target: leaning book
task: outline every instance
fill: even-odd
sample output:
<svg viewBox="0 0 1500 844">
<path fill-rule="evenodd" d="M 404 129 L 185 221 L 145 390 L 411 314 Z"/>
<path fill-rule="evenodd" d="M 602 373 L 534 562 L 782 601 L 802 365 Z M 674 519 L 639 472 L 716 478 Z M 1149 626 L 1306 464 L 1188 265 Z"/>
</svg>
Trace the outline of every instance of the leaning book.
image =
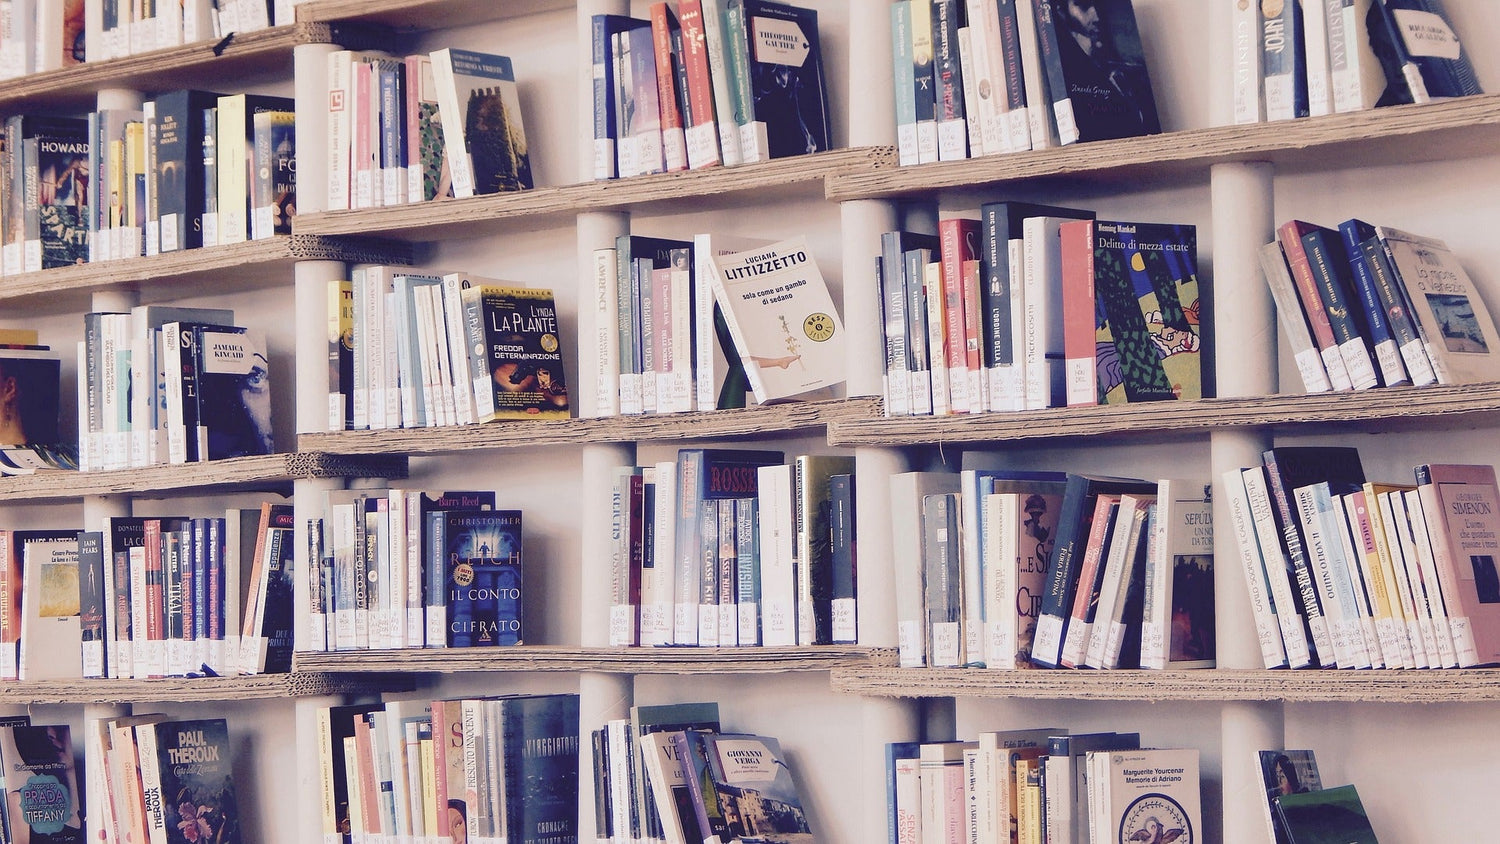
<svg viewBox="0 0 1500 844">
<path fill-rule="evenodd" d="M 704 734 L 703 739 L 707 749 L 708 770 L 731 841 L 740 844 L 811 844 L 817 840 L 809 828 L 797 786 L 777 740 L 771 737 L 742 734 Z"/>
<path fill-rule="evenodd" d="M 499 419 L 569 418 L 570 412 L 556 310 L 552 290 L 483 285 L 466 288 L 461 293 L 470 352 L 470 376 L 477 405 L 476 422 L 486 422 Z"/>
<path fill-rule="evenodd" d="M 718 271 L 713 278 L 715 298 L 723 312 L 757 402 L 764 405 L 842 383 L 847 379 L 844 329 L 828 289 L 803 236 L 758 249 L 718 257 Z"/>
<path fill-rule="evenodd" d="M 444 47 L 430 55 L 448 162 L 451 169 L 454 195 L 460 198 L 534 187 L 513 66 L 508 57 Z"/>
</svg>

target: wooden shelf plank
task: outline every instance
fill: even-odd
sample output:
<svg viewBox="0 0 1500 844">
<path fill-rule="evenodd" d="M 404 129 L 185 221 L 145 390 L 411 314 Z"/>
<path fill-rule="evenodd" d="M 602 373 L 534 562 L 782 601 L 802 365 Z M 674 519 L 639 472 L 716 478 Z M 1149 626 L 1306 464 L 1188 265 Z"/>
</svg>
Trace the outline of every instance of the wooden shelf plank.
<svg viewBox="0 0 1500 844">
<path fill-rule="evenodd" d="M 119 260 L 70 266 L 0 278 L 0 301 L 31 306 L 41 304 L 67 307 L 70 299 L 99 290 L 136 289 L 149 284 L 172 282 L 174 297 L 193 293 L 193 286 L 202 286 L 204 293 L 288 285 L 294 263 L 301 260 L 325 260 L 411 264 L 413 254 L 409 244 L 348 237 L 334 238 L 296 235 Z"/>
<path fill-rule="evenodd" d="M 834 690 L 859 695 L 893 697 L 954 697 L 1137 701 L 1245 701 L 1415 703 L 1479 702 L 1500 700 L 1500 669 L 1421 670 L 1306 670 L 1284 671 L 1211 669 L 1199 671 L 1101 671 L 865 668 L 840 666 L 830 672 Z"/>
<path fill-rule="evenodd" d="M 859 148 L 782 159 L 738 167 L 724 167 L 573 184 L 531 190 L 384 208 L 304 214 L 294 219 L 294 232 L 321 235 L 376 234 L 417 241 L 471 237 L 503 230 L 524 231 L 571 218 L 584 211 L 625 210 L 667 205 L 701 211 L 713 206 L 708 202 L 684 203 L 686 199 L 708 200 L 778 188 L 777 200 L 787 198 L 789 188 L 804 187 L 809 196 L 821 195 L 824 178 L 835 173 L 885 166 L 892 154 L 889 148 Z"/>
<path fill-rule="evenodd" d="M 137 496 L 180 491 L 202 492 L 206 489 L 287 484 L 298 478 L 364 476 L 397 478 L 405 477 L 407 461 L 404 455 L 343 456 L 319 453 L 298 452 L 246 457 L 196 463 L 98 472 L 42 471 L 29 475 L 0 478 L 0 500 L 72 499 L 87 496 L 131 495 Z"/>
<path fill-rule="evenodd" d="M 299 22 L 355 21 L 411 30 L 428 30 L 445 29 L 575 7 L 575 0 L 492 0 L 485 2 L 470 0 L 318 0 L 297 6 L 297 18 Z"/>
<path fill-rule="evenodd" d="M 92 108 L 94 95 L 104 88 L 129 88 L 152 92 L 181 87 L 190 75 L 194 86 L 212 88 L 220 84 L 258 74 L 287 72 L 294 46 L 309 43 L 329 43 L 338 40 L 333 28 L 323 23 L 300 23 L 240 34 L 218 41 L 205 41 L 102 62 L 92 62 L 6 81 L 0 88 L 0 113 L 19 113 L 30 107 L 41 107 L 51 111 L 73 108 Z"/>
<path fill-rule="evenodd" d="M 1490 382 L 1472 385 L 1382 388 L 1353 392 L 1211 399 L 1189 402 L 1164 402 L 934 417 L 842 418 L 829 422 L 829 444 L 841 446 L 888 446 L 1106 437 L 1129 438 L 1252 427 L 1288 428 L 1315 424 L 1334 430 L 1391 430 L 1403 420 L 1429 425 L 1466 425 L 1500 413 L 1500 383 Z"/>
<path fill-rule="evenodd" d="M 502 421 L 489 424 L 412 429 L 299 434 L 298 443 L 303 451 L 325 451 L 343 454 L 382 454 L 387 453 L 432 454 L 551 445 L 647 441 L 705 440 L 753 435 L 759 438 L 792 436 L 830 426 L 835 420 L 873 417 L 878 411 L 878 399 L 860 398 L 809 402 L 795 402 L 737 410 L 562 420 Z"/>
<path fill-rule="evenodd" d="M 1482 95 L 1430 103 L 1251 125 L 1218 127 L 1072 145 L 1066 147 L 915 166 L 878 168 L 829 175 L 826 197 L 837 200 L 929 195 L 938 190 L 982 188 L 1055 177 L 1079 176 L 1127 178 L 1133 181 L 1181 178 L 1185 176 L 1205 177 L 1210 164 L 1237 161 L 1270 161 L 1280 169 L 1380 166 L 1399 161 L 1453 159 L 1492 152 L 1500 138 L 1500 95 Z"/>
<path fill-rule="evenodd" d="M 574 648 L 535 646 L 520 646 L 504 648 L 475 648 L 297 653 L 295 662 L 298 670 L 326 672 L 419 672 L 442 673 L 496 671 L 527 671 L 560 672 L 587 671 L 666 675 L 717 673 L 779 673 L 789 671 L 825 671 L 837 666 L 894 665 L 895 651 L 847 646 L 820 646 L 800 648 Z"/>
<path fill-rule="evenodd" d="M 201 678 L 170 678 L 147 680 L 120 680 L 116 679 L 20 682 L 0 683 L 0 703 L 33 705 L 56 704 L 97 704 L 168 702 L 211 702 L 306 697 L 339 694 L 371 694 L 383 691 L 406 691 L 413 687 L 410 677 L 391 675 L 365 675 L 345 676 L 314 672 L 293 672 L 281 674 Z"/>
</svg>

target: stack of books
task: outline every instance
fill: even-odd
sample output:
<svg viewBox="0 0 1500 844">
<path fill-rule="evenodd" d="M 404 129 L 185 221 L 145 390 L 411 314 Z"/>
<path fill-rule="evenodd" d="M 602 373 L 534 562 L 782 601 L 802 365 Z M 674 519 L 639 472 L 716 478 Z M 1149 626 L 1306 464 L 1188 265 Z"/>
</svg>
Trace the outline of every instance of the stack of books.
<svg viewBox="0 0 1500 844">
<path fill-rule="evenodd" d="M 1500 499 L 1492 466 L 1424 463 L 1414 469 L 1415 483 L 1390 484 L 1367 481 L 1356 450 L 1348 447 L 1278 447 L 1265 452 L 1263 465 L 1227 472 L 1223 478 L 1233 520 L 1234 541 L 1247 581 L 1265 667 L 1412 668 L 1468 667 L 1500 662 L 1500 619 L 1491 600 L 1500 593 L 1493 546 L 1500 524 L 1495 515 Z"/>
<path fill-rule="evenodd" d="M 1091 211 L 1014 202 L 984 204 L 977 219 L 941 219 L 937 236 L 898 231 L 883 234 L 878 269 L 885 349 L 884 397 L 886 415 L 941 415 L 1202 398 L 1206 394 L 1200 353 L 1203 330 L 1197 267 L 1196 228 L 1190 225 L 1095 220 Z"/>
<path fill-rule="evenodd" d="M 1213 526 L 1207 482 L 1172 479 L 1153 481 L 1053 472 L 970 469 L 958 473 L 914 472 L 894 475 L 891 486 L 900 664 L 904 667 L 1073 668 L 1186 668 L 1214 666 Z"/>
<path fill-rule="evenodd" d="M 858 640 L 855 585 L 853 457 L 799 455 L 789 465 L 781 452 L 684 448 L 673 461 L 618 471 L 612 493 L 614 596 L 610 620 L 611 645 L 784 646 L 853 643 Z"/>
<path fill-rule="evenodd" d="M 816 11 L 769 0 L 682 0 L 651 3 L 649 20 L 616 15 L 595 15 L 592 20 L 594 178 L 603 179 L 751 163 L 829 150 L 831 134 Z"/>
<path fill-rule="evenodd" d="M 1234 123 L 1243 124 L 1349 112 L 1404 103 L 1424 103 L 1436 99 L 1482 93 L 1468 54 L 1440 0 L 1304 0 L 1300 2 L 1231 4 Z"/>
</svg>

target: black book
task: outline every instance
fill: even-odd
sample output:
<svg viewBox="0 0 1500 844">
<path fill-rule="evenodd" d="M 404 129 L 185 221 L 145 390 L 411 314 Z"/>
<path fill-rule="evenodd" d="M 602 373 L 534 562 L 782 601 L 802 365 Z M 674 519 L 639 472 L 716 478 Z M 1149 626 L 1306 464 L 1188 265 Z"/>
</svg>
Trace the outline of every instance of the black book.
<svg viewBox="0 0 1500 844">
<path fill-rule="evenodd" d="M 505 828 L 511 841 L 577 841 L 580 699 L 575 693 L 509 698 L 500 701 L 503 727 L 502 742 L 505 777 Z"/>
<path fill-rule="evenodd" d="M 831 134 L 816 11 L 767 0 L 744 0 L 744 11 L 749 48 L 749 67 L 753 101 L 752 114 L 760 136 L 759 124 L 764 124 L 764 145 L 770 159 L 829 150 Z"/>
<path fill-rule="evenodd" d="M 1156 106 L 1131 0 L 1043 0 L 1039 5 L 1038 27 L 1048 76 L 1048 86 L 1062 143 L 1129 137 L 1161 132 Z"/>
<path fill-rule="evenodd" d="M 197 844 L 202 841 L 217 844 L 237 844 L 242 840 L 233 773 L 234 758 L 226 720 L 216 719 L 165 722 L 142 728 L 154 730 L 162 805 L 166 811 L 166 841 L 170 844 Z"/>
<path fill-rule="evenodd" d="M 1476 95 L 1483 93 L 1470 61 L 1468 51 L 1459 38 L 1441 0 L 1371 0 L 1366 20 L 1372 48 L 1386 76 L 1387 87 L 1376 103 L 1376 107 L 1404 103 L 1418 103 L 1440 98 Z M 1402 26 L 1402 13 L 1410 16 L 1405 19 L 1426 25 Z M 1457 47 L 1456 57 L 1446 55 Z"/>
<path fill-rule="evenodd" d="M 206 129 L 203 112 L 216 107 L 219 94 L 205 91 L 179 90 L 159 95 L 155 100 L 157 118 L 155 187 L 160 224 L 160 251 L 167 252 L 204 246 L 203 220 L 205 193 L 204 153 Z"/>
</svg>

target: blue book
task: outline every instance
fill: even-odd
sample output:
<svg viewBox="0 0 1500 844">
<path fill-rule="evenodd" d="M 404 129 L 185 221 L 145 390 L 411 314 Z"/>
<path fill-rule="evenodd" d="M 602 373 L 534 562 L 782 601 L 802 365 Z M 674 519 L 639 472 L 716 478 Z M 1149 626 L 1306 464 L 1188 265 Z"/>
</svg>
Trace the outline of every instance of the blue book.
<svg viewBox="0 0 1500 844">
<path fill-rule="evenodd" d="M 1483 93 L 1465 48 L 1454 30 L 1441 0 L 1372 0 L 1369 23 L 1371 46 L 1385 73 L 1388 85 L 1385 92 L 1376 103 L 1376 107 L 1402 103 L 1420 103 L 1439 98 L 1475 95 Z M 1456 56 L 1451 56 L 1454 47 L 1458 47 Z"/>
<path fill-rule="evenodd" d="M 405 61 L 379 60 L 372 65 L 377 77 L 380 100 L 379 120 L 380 132 L 379 164 L 381 177 L 381 198 L 384 205 L 403 204 L 406 200 L 406 146 L 403 140 L 406 127 Z"/>
<path fill-rule="evenodd" d="M 1363 311 L 1355 295 L 1350 267 L 1339 234 L 1330 229 L 1294 220 L 1298 226 L 1300 239 L 1342 357 L 1356 390 L 1376 385 L 1376 372 L 1370 352 L 1371 346 Z"/>
<path fill-rule="evenodd" d="M 1307 82 L 1307 68 L 1305 54 L 1305 34 L 1302 21 L 1302 0 L 1287 0 L 1281 7 L 1280 15 L 1262 14 L 1263 85 L 1267 119 L 1272 121 L 1308 116 L 1310 112 Z"/>
<path fill-rule="evenodd" d="M 505 828 L 511 842 L 577 841 L 579 768 L 580 700 L 576 693 L 505 698 L 500 701 L 502 734 Z"/>
<path fill-rule="evenodd" d="M 613 42 L 615 34 L 642 25 L 642 21 L 622 15 L 598 14 L 591 18 L 593 81 L 594 179 L 614 178 L 617 174 L 616 161 L 617 123 L 615 89 L 616 85 Z"/>
<path fill-rule="evenodd" d="M 1437 382 L 1437 377 L 1420 334 L 1407 292 L 1380 238 L 1373 234 L 1364 238 L 1359 245 L 1359 256 L 1369 269 L 1390 328 L 1398 345 L 1405 368 L 1412 385 L 1423 386 Z"/>
<path fill-rule="evenodd" d="M 1382 300 L 1374 274 L 1361 249 L 1361 243 L 1376 235 L 1374 226 L 1357 219 L 1350 219 L 1339 224 L 1339 235 L 1351 274 L 1353 290 L 1363 310 L 1369 334 L 1367 340 L 1374 353 L 1383 386 L 1394 386 L 1410 383 L 1386 308 Z"/>
<path fill-rule="evenodd" d="M 448 647 L 475 647 L 522 644 L 522 513 L 514 510 L 451 510 L 438 517 L 443 543 L 448 634 Z"/>
</svg>

